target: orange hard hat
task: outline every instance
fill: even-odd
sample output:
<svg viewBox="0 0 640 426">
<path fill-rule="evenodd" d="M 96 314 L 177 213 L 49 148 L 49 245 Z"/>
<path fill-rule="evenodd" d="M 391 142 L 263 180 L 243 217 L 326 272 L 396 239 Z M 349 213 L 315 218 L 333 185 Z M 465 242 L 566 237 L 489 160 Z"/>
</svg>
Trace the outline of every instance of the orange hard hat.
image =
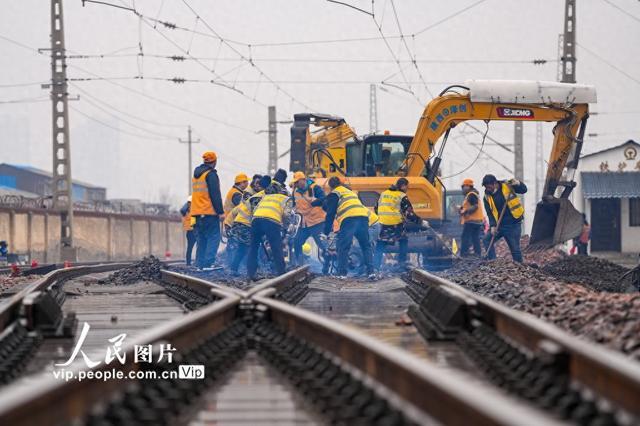
<svg viewBox="0 0 640 426">
<path fill-rule="evenodd" d="M 465 178 L 463 181 L 462 186 L 473 186 L 474 184 L 474 183 L 473 179 L 469 178 Z"/>
<path fill-rule="evenodd" d="M 291 180 L 291 185 L 292 185 L 301 180 L 306 179 L 304 172 L 300 171 L 296 171 L 298 172 L 295 172 Z"/>
<path fill-rule="evenodd" d="M 235 176 L 234 184 L 238 184 L 244 182 L 248 182 L 249 179 L 247 175 L 243 173 L 241 173 Z"/>
<path fill-rule="evenodd" d="M 206 151 L 202 156 L 204 162 L 207 163 L 212 163 L 216 161 L 217 161 L 217 154 L 213 151 Z"/>
</svg>

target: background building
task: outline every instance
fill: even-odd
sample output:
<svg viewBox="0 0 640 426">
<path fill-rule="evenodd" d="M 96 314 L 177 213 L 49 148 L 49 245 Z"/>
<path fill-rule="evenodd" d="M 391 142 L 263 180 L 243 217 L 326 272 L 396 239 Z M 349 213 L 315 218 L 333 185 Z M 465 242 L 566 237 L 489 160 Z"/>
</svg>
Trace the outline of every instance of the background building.
<svg viewBox="0 0 640 426">
<path fill-rule="evenodd" d="M 585 213 L 592 226 L 592 232 L 590 248 L 591 252 L 607 252 L 640 253 L 640 145 L 631 139 L 623 144 L 583 156 L 580 163 L 576 180 L 577 186 L 572 194 L 574 205 L 580 211 Z"/>
<path fill-rule="evenodd" d="M 52 173 L 47 171 L 27 166 L 2 163 L 0 166 L 0 187 L 4 187 L 36 194 L 42 197 L 46 197 L 51 195 L 51 191 Z M 87 202 L 106 201 L 106 188 L 96 186 L 86 183 L 74 180 L 72 185 L 73 199 L 76 202 Z"/>
</svg>

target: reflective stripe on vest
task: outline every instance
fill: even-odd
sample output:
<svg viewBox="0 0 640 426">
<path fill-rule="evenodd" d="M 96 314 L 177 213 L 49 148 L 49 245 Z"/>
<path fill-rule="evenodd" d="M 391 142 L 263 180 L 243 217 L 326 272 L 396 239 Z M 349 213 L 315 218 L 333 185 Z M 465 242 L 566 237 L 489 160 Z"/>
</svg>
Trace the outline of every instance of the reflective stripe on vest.
<svg viewBox="0 0 640 426">
<path fill-rule="evenodd" d="M 524 215 L 524 208 L 523 208 L 519 198 L 515 193 L 510 186 L 504 183 L 501 183 L 501 189 L 506 203 L 514 219 L 518 219 Z M 496 206 L 492 195 L 485 194 L 485 198 L 486 198 L 490 207 L 491 213 L 497 223 L 499 219 L 499 214 L 498 210 Z"/>
<path fill-rule="evenodd" d="M 380 222 L 384 225 L 397 225 L 403 223 L 404 219 L 401 210 L 401 203 L 406 194 L 401 191 L 388 189 L 382 193 L 378 202 L 378 214 Z"/>
<path fill-rule="evenodd" d="M 248 199 L 242 202 L 237 206 L 234 209 L 236 212 L 233 223 L 238 223 L 250 226 L 252 217 L 252 206 L 256 206 L 265 195 L 264 191 L 260 191 L 259 193 L 253 195 Z"/>
<path fill-rule="evenodd" d="M 369 215 L 368 210 L 362 203 L 354 192 L 342 186 L 339 186 L 331 192 L 337 194 L 339 198 L 336 215 L 336 219 L 340 225 L 344 219 L 351 217 L 368 217 Z"/>
<path fill-rule="evenodd" d="M 469 192 L 465 197 L 462 206 L 463 210 L 467 210 L 473 206 L 469 203 L 469 198 L 473 193 L 478 199 L 477 208 L 472 214 L 468 215 L 461 215 L 461 224 L 469 222 L 478 223 L 482 223 L 484 219 L 484 213 L 482 203 L 480 203 L 479 196 L 477 192 Z"/>
<path fill-rule="evenodd" d="M 302 215 L 304 227 L 310 227 L 318 224 L 324 222 L 326 214 L 322 209 L 323 208 L 318 206 L 316 207 L 310 204 L 316 199 L 313 195 L 314 188 L 317 186 L 314 182 L 302 193 L 296 189 L 293 194 L 297 213 Z"/>
<path fill-rule="evenodd" d="M 238 193 L 242 195 L 244 193 L 240 189 L 235 186 L 231 186 L 233 187 L 227 193 L 223 207 L 225 214 L 229 213 L 235 206 L 233 203 L 233 199 L 234 195 Z"/>
<path fill-rule="evenodd" d="M 284 212 L 288 196 L 281 194 L 269 194 L 264 196 L 255 209 L 252 219 L 259 218 L 270 219 L 282 225 Z"/>
<path fill-rule="evenodd" d="M 208 215 L 217 215 L 213 207 L 211 199 L 209 195 L 206 178 L 210 171 L 209 169 L 197 178 L 193 177 L 192 180 L 192 192 L 191 213 L 193 216 Z"/>
</svg>

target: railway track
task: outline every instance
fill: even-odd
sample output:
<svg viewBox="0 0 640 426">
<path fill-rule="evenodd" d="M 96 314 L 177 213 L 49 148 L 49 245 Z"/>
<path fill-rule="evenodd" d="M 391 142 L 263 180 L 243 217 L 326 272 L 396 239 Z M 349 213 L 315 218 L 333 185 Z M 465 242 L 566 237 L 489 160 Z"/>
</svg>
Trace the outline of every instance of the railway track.
<svg viewBox="0 0 640 426">
<path fill-rule="evenodd" d="M 638 424 L 640 417 L 640 367 L 634 362 L 610 350 L 588 344 L 536 318 L 507 308 L 424 271 L 414 270 L 401 286 L 397 278 L 379 284 L 377 291 L 360 284 L 350 285 L 311 275 L 305 267 L 251 287 L 229 286 L 163 269 L 161 281 L 176 293 L 192 291 L 217 302 L 155 327 L 126 347 L 127 360 L 132 359 L 135 345 L 172 344 L 177 350 L 176 364 L 204 365 L 205 380 L 155 379 L 60 381 L 47 372 L 32 380 L 28 389 L 16 384 L 0 394 L 0 424 L 38 424 L 37 411 L 56 413 L 54 424 L 138 424 L 326 424 L 578 424 L 593 425 Z M 412 301 L 416 302 L 409 311 L 416 328 L 395 326 L 395 332 L 385 332 L 395 313 Z M 175 369 L 173 364 L 143 365 L 128 362 L 116 365 L 117 371 L 160 372 Z M 443 353 L 465 353 L 465 362 L 447 361 L 442 369 Z M 364 303 L 336 303 L 359 296 Z M 481 372 L 474 381 L 465 372 L 470 369 Z M 102 364 L 91 371 L 108 371 Z M 87 368 L 74 366 L 76 375 Z"/>
<path fill-rule="evenodd" d="M 107 263 L 56 269 L 33 281 L 19 284 L 6 291 L 0 299 L 0 383 L 7 384 L 17 379 L 29 381 L 32 375 L 44 369 L 51 369 L 54 363 L 63 363 L 72 352 L 86 323 L 93 327 L 83 340 L 83 350 L 89 353 L 95 349 L 102 348 L 109 338 L 120 333 L 125 333 L 130 336 L 138 334 L 159 323 L 183 315 L 186 310 L 195 309 L 218 299 L 215 294 L 193 283 L 178 285 L 169 281 L 137 278 L 134 263 Z M 125 285 L 109 282 L 108 274 L 120 270 L 125 278 L 136 282 Z M 134 268 L 133 272 L 126 274 L 127 268 Z"/>
<path fill-rule="evenodd" d="M 242 424 L 256 424 L 242 420 L 259 418 L 267 423 L 280 424 L 314 423 L 399 425 L 408 424 L 522 424 L 524 419 L 541 424 L 560 424 L 545 413 L 500 397 L 452 372 L 447 372 L 404 351 L 381 342 L 361 332 L 274 298 L 308 279 L 307 270 L 300 269 L 264 283 L 248 291 L 220 287 L 213 290 L 224 299 L 154 328 L 125 347 L 126 362 L 88 368 L 74 367 L 73 374 L 120 371 L 129 377 L 130 372 L 148 374 L 146 379 L 112 380 L 57 380 L 45 372 L 30 389 L 17 387 L 8 389 L 0 395 L 0 423 L 16 425 L 30 424 L 203 424 L 207 422 Z M 176 367 L 169 363 L 137 364 L 133 361 L 135 346 L 161 344 L 172 344 L 177 350 L 175 363 L 203 365 L 206 376 L 204 380 L 182 380 L 161 374 Z M 257 362 L 274 382 L 271 396 L 248 400 L 254 386 L 243 388 L 241 383 L 233 378 Z M 173 275 L 174 280 L 191 281 L 190 277 Z M 217 404 L 227 401 L 227 409 L 217 410 Z M 237 399 L 238 392 L 246 398 Z M 149 379 L 151 371 L 157 376 Z"/>
<path fill-rule="evenodd" d="M 504 394 L 551 413 L 557 418 L 571 423 L 604 425 L 640 423 L 640 365 L 619 353 L 574 337 L 552 325 L 532 316 L 503 306 L 451 282 L 419 270 L 415 270 L 403 279 L 388 277 L 374 283 L 356 280 L 346 281 L 320 276 L 305 280 L 305 295 L 296 300 L 297 306 L 356 327 L 378 339 L 411 352 L 450 370 L 466 373 L 469 380 L 474 382 L 489 381 L 501 389 Z M 408 307 L 413 326 L 398 320 Z"/>
</svg>

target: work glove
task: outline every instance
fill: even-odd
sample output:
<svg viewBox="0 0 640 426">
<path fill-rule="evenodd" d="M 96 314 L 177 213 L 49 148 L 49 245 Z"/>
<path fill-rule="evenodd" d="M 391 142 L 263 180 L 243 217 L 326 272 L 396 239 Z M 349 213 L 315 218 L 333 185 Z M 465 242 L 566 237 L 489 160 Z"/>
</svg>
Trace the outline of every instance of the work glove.
<svg viewBox="0 0 640 426">
<path fill-rule="evenodd" d="M 496 235 L 497 231 L 496 227 L 491 227 L 490 230 L 491 235 L 494 236 Z"/>
<path fill-rule="evenodd" d="M 509 185 L 514 186 L 520 185 L 520 181 L 514 178 L 513 179 L 509 179 L 507 182 Z"/>
<path fill-rule="evenodd" d="M 429 222 L 426 220 L 422 220 L 421 222 L 421 226 L 426 227 L 424 228 L 429 228 L 430 226 Z"/>
</svg>

